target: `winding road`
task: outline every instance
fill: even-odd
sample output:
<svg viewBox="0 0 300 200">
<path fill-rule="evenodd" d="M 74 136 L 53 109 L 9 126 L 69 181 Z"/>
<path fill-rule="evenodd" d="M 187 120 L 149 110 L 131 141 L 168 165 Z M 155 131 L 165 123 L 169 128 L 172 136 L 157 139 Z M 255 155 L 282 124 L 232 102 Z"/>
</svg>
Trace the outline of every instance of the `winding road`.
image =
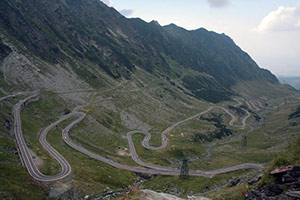
<svg viewBox="0 0 300 200">
<path fill-rule="evenodd" d="M 33 92 L 17 92 L 17 93 L 5 96 L 0 98 L 0 102 L 8 99 L 13 98 L 20 95 L 24 95 L 32 93 Z"/>
<path fill-rule="evenodd" d="M 71 113 L 70 115 L 78 117 L 78 119 L 74 121 L 62 131 L 62 135 L 63 139 L 69 146 L 86 155 L 117 168 L 139 173 L 153 174 L 166 175 L 180 175 L 180 170 L 178 169 L 170 168 L 156 165 L 147 163 L 145 165 L 146 168 L 135 167 L 121 164 L 110 159 L 99 155 L 90 151 L 79 145 L 75 143 L 70 139 L 69 134 L 69 130 L 85 118 L 85 114 L 81 112 L 77 112 L 75 113 Z M 245 169 L 258 169 L 262 168 L 262 165 L 252 164 L 247 163 L 231 167 L 211 171 L 191 170 L 189 175 L 196 176 L 211 177 L 217 174 L 225 173 L 238 170 Z M 131 152 L 131 153 L 136 160 L 139 160 L 132 140 L 128 140 Z M 135 132 L 130 132 L 126 135 L 131 135 L 141 133 L 139 130 Z M 144 132 L 146 135 L 150 133 Z M 137 164 L 141 164 L 144 162 L 140 161 L 142 162 Z M 166 129 L 170 131 L 172 130 Z M 151 134 L 150 137 L 151 139 Z M 154 148 L 156 147 L 151 147 Z"/>
<path fill-rule="evenodd" d="M 261 103 L 258 101 L 249 101 L 251 102 L 246 101 L 246 103 L 249 109 L 251 110 L 260 111 L 260 110 L 255 104 L 255 102 L 259 104 L 260 107 L 263 107 Z"/>
<path fill-rule="evenodd" d="M 127 138 L 131 154 L 132 159 L 138 164 L 142 166 L 154 169 L 162 170 L 167 171 L 173 171 L 174 169 L 172 168 L 155 165 L 150 163 L 146 163 L 139 159 L 139 157 L 137 154 L 132 138 L 133 135 L 138 134 L 142 134 L 146 136 L 142 142 L 142 146 L 145 148 L 152 150 L 160 150 L 166 148 L 168 144 L 168 140 L 166 136 L 168 134 L 176 127 L 188 121 L 196 118 L 209 112 L 214 109 L 220 109 L 227 113 L 232 118 L 229 124 L 234 127 L 239 127 L 243 129 L 247 126 L 246 122 L 247 120 L 251 115 L 248 111 L 244 110 L 247 114 L 243 120 L 242 121 L 242 125 L 234 125 L 235 120 L 236 122 L 236 117 L 228 110 L 222 107 L 216 106 L 211 106 L 211 107 L 204 111 L 200 113 L 181 121 L 174 124 L 161 133 L 161 137 L 162 141 L 162 145 L 158 147 L 150 146 L 149 142 L 151 138 L 151 134 L 149 132 L 141 131 L 132 131 L 128 133 L 127 134 Z M 210 154 L 209 150 L 207 153 Z"/>
<path fill-rule="evenodd" d="M 50 145 L 46 140 L 46 136 L 49 131 L 62 121 L 68 118 L 68 116 L 64 116 L 56 122 L 52 124 L 42 131 L 39 140 L 42 145 L 49 153 L 53 158 L 57 160 L 61 167 L 61 172 L 54 176 L 47 176 L 40 172 L 33 159 L 30 151 L 25 141 L 22 133 L 21 120 L 20 114 L 22 106 L 26 103 L 35 99 L 38 98 L 38 94 L 35 93 L 25 99 L 20 101 L 15 105 L 13 109 L 14 119 L 14 131 L 20 156 L 27 170 L 32 177 L 37 180 L 42 181 L 56 181 L 64 178 L 70 174 L 72 170 L 70 165 L 61 154 L 60 154 L 52 147 Z"/>
<path fill-rule="evenodd" d="M 168 144 L 167 134 L 169 134 L 175 127 L 200 116 L 214 109 L 221 109 L 233 118 L 229 123 L 232 127 L 237 118 L 225 108 L 217 106 L 213 106 L 198 114 L 176 123 L 166 129 L 161 135 L 162 141 L 162 145 L 158 147 L 154 147 L 148 144 L 151 138 L 151 133 L 140 131 L 132 131 L 126 134 L 132 158 L 135 162 L 144 167 L 138 167 L 125 165 L 92 152 L 77 144 L 72 141 L 69 136 L 70 130 L 84 119 L 86 115 L 82 112 L 73 112 L 67 115 L 62 116 L 61 118 L 44 129 L 40 135 L 39 140 L 42 145 L 48 152 L 61 166 L 61 171 L 58 175 L 49 176 L 42 174 L 37 167 L 27 146 L 22 133 L 20 112 L 23 105 L 38 98 L 38 94 L 35 93 L 23 100 L 21 100 L 15 105 L 13 110 L 14 118 L 14 130 L 17 143 L 21 158 L 30 175 L 35 179 L 39 181 L 56 181 L 64 178 L 70 174 L 72 170 L 70 165 L 67 160 L 52 147 L 46 140 L 47 133 L 53 128 L 66 119 L 73 117 L 77 117 L 78 118 L 68 125 L 62 132 L 62 137 L 65 143 L 74 149 L 88 156 L 119 169 L 127 170 L 138 173 L 152 174 L 176 176 L 180 175 L 180 170 L 172 168 L 146 163 L 140 160 L 135 149 L 132 137 L 135 134 L 144 134 L 145 136 L 142 145 L 146 148 L 153 150 L 158 150 L 166 148 Z M 194 170 L 190 170 L 189 174 L 193 176 L 212 177 L 219 174 L 245 169 L 261 169 L 263 166 L 259 164 L 246 163 L 243 164 L 211 171 Z M 251 116 L 246 116 L 239 127 L 244 128 L 246 127 L 246 120 Z"/>
</svg>

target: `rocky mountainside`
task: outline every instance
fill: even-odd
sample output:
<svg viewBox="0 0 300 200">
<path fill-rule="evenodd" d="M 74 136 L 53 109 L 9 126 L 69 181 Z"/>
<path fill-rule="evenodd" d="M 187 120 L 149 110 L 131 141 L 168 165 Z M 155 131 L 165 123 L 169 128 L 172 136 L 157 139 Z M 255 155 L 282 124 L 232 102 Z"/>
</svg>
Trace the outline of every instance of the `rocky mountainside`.
<svg viewBox="0 0 300 200">
<path fill-rule="evenodd" d="M 273 164 L 267 172 L 263 177 L 261 181 L 253 187 L 251 191 L 247 192 L 245 196 L 250 200 L 258 199 L 262 199 L 271 200 L 275 199 L 282 200 L 280 199 L 292 200 L 296 200 L 300 198 L 300 167 L 299 163 L 300 159 L 300 148 L 299 143 L 300 145 L 300 139 L 296 139 L 291 145 L 274 160 Z"/>
<path fill-rule="evenodd" d="M 154 191 L 148 190 L 142 190 L 141 189 L 135 197 L 132 198 L 135 199 L 152 200 L 185 200 L 185 199 L 177 197 L 177 196 L 172 195 L 163 193 L 159 193 Z M 197 197 L 191 196 L 187 199 L 190 200 L 210 200 L 210 199 L 203 197 Z"/>
<path fill-rule="evenodd" d="M 300 177 L 300 166 L 290 167 L 292 169 L 287 172 L 284 172 L 276 174 L 274 183 L 269 183 L 269 184 L 262 187 L 257 187 L 255 188 L 251 191 L 247 193 L 246 194 L 247 199 L 251 200 L 262 199 L 277 199 L 296 200 L 300 198 L 300 181 L 298 180 Z"/>
<path fill-rule="evenodd" d="M 53 91 L 96 88 L 112 84 L 116 81 L 124 79 L 130 79 L 137 69 L 142 69 L 170 82 L 184 92 L 197 98 L 213 102 L 217 102 L 230 99 L 231 95 L 239 95 L 239 90 L 232 90 L 233 86 L 243 81 L 249 82 L 253 81 L 279 86 L 277 78 L 268 71 L 261 68 L 226 35 L 210 32 L 202 28 L 194 31 L 188 31 L 173 24 L 163 27 L 156 22 L 147 23 L 139 19 L 127 19 L 112 8 L 108 7 L 99 0 L 56 0 L 52 1 L 44 0 L 39 1 L 35 0 L 22 1 L 18 0 L 2 0 L 0 4 L 1 52 L 0 50 L 1 68 L 1 82 L 5 82 L 18 88 L 23 87 L 34 89 L 44 89 Z"/>
</svg>

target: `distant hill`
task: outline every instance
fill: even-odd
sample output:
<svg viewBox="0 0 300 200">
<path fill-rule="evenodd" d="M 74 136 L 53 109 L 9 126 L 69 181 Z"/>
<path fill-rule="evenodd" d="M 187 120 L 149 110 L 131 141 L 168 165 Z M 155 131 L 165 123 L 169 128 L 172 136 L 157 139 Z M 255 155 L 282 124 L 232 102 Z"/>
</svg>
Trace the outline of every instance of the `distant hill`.
<svg viewBox="0 0 300 200">
<path fill-rule="evenodd" d="M 285 83 L 290 85 L 297 89 L 298 90 L 300 90 L 300 77 L 290 76 L 279 76 L 278 79 L 279 79 L 281 83 Z"/>
</svg>

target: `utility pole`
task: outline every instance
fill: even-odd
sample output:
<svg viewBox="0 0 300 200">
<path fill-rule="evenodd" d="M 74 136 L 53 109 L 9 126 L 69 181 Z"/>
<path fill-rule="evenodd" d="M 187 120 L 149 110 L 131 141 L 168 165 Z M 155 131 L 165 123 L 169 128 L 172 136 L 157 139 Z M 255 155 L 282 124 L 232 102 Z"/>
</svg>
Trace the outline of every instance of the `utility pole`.
<svg viewBox="0 0 300 200">
<path fill-rule="evenodd" d="M 243 141 L 242 147 L 245 148 L 247 148 L 247 136 L 244 136 Z"/>
<path fill-rule="evenodd" d="M 184 158 L 182 162 L 181 170 L 180 174 L 180 178 L 184 180 L 188 179 L 189 177 L 189 171 L 188 164 L 188 160 Z"/>
</svg>

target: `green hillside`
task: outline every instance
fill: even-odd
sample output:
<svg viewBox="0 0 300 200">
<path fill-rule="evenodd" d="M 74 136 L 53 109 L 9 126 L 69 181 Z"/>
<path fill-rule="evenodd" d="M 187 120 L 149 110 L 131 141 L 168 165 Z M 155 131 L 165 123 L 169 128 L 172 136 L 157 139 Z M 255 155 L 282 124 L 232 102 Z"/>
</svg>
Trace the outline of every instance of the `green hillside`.
<svg viewBox="0 0 300 200">
<path fill-rule="evenodd" d="M 114 9 L 97 0 L 0 0 L 0 7 L 0 189 L 0 199 L 109 199 L 128 198 L 140 187 L 173 194 L 185 198 L 193 193 L 221 200 L 220 194 L 225 194 L 229 197 L 241 197 L 241 193 L 247 190 L 245 185 L 247 178 L 258 172 L 250 167 L 240 168 L 236 171 L 229 170 L 222 174 L 216 172 L 235 166 L 251 163 L 257 168 L 268 166 L 289 143 L 299 136 L 299 93 L 289 85 L 281 84 L 271 72 L 260 68 L 248 54 L 238 47 L 230 37 L 201 28 L 196 30 L 186 30 L 173 24 L 162 26 L 156 21 L 148 23 L 138 18 L 126 18 Z M 38 93 L 38 98 L 23 106 L 20 114 L 25 142 L 39 170 L 46 175 L 57 175 L 61 169 L 59 163 L 49 155 L 39 140 L 42 130 L 70 113 L 80 112 L 85 114 L 85 118 L 70 130 L 70 139 L 78 146 L 105 158 L 107 162 L 100 161 L 77 150 L 67 144 L 62 133 L 68 124 L 74 122 L 75 116 L 71 117 L 51 129 L 46 138 L 50 145 L 66 159 L 72 169 L 69 175 L 61 180 L 50 182 L 37 181 L 31 177 L 23 165 L 17 147 L 13 113 L 14 105 L 29 96 L 29 91 Z M 151 134 L 149 145 L 158 146 L 167 141 L 166 149 L 152 150 L 142 147 L 144 136 L 139 133 L 131 137 L 138 157 L 144 162 L 172 168 L 173 172 L 180 169 L 184 160 L 188 159 L 188 169 L 197 171 L 198 175 L 204 171 L 218 171 L 202 177 L 193 176 L 183 181 L 177 174 L 151 175 L 128 171 L 111 165 L 118 163 L 132 167 L 143 167 L 141 163 L 135 162 L 132 158 L 133 153 L 126 134 L 132 131 L 143 131 Z M 230 184 L 237 179 L 242 180 L 240 185 L 231 188 Z M 162 133 L 166 130 L 167 140 L 162 140 Z M 290 157 L 294 159 L 294 152 Z"/>
</svg>

